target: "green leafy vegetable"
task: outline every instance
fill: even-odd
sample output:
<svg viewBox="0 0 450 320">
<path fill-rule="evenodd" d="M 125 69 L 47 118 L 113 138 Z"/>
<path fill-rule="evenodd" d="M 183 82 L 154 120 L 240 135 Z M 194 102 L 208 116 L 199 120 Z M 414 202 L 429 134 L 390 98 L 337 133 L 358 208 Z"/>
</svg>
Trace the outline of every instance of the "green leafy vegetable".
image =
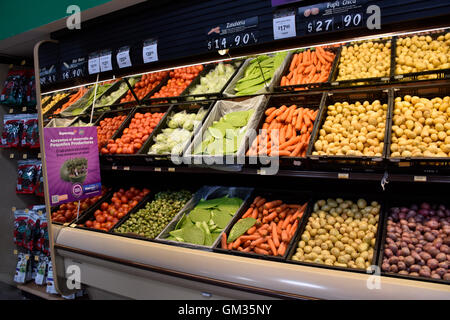
<svg viewBox="0 0 450 320">
<path fill-rule="evenodd" d="M 234 241 L 242 235 L 255 224 L 257 220 L 251 217 L 250 217 L 239 220 L 234 226 L 233 226 L 229 234 L 228 238 L 227 243 L 230 243 Z"/>
</svg>

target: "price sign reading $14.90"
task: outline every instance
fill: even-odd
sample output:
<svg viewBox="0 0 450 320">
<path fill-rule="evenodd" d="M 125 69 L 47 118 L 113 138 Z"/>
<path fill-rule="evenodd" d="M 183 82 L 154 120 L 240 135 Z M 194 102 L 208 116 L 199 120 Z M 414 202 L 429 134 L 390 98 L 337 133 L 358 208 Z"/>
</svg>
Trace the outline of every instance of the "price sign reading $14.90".
<svg viewBox="0 0 450 320">
<path fill-rule="evenodd" d="M 230 22 L 212 27 L 207 30 L 207 46 L 208 50 L 220 50 L 247 45 L 255 44 L 258 40 L 258 31 L 256 29 L 258 25 L 258 17 L 257 16 L 249 18 Z"/>
</svg>

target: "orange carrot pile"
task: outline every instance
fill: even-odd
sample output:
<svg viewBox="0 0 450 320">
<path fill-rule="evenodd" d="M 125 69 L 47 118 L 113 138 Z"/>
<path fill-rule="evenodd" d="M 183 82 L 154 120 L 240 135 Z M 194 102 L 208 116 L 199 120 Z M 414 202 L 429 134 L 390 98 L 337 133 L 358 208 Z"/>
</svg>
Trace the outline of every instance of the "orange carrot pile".
<svg viewBox="0 0 450 320">
<path fill-rule="evenodd" d="M 227 243 L 227 235 L 223 232 L 221 242 L 222 249 L 236 250 L 244 252 L 252 252 L 257 254 L 279 256 L 284 256 L 291 240 L 293 237 L 306 208 L 307 203 L 302 205 L 296 204 L 287 204 L 280 200 L 268 201 L 264 198 L 257 196 L 254 200 L 250 207 L 242 217 L 242 219 L 249 217 L 257 219 L 256 224 L 252 227 L 243 235 L 239 237 L 233 242 Z"/>
<path fill-rule="evenodd" d="M 63 111 L 78 100 L 82 97 L 84 96 L 84 95 L 88 90 L 87 88 L 83 87 L 81 87 L 78 91 L 78 92 L 71 96 L 69 100 L 66 103 L 56 110 L 55 110 L 53 114 L 58 114 Z"/>
<path fill-rule="evenodd" d="M 289 107 L 284 105 L 278 108 L 272 107 L 265 111 L 266 118 L 261 133 L 253 142 L 251 146 L 247 152 L 247 156 L 265 155 L 276 156 L 305 157 L 308 145 L 318 111 L 293 105 Z"/>
<path fill-rule="evenodd" d="M 305 84 L 326 82 L 328 80 L 332 65 L 336 55 L 331 51 L 325 50 L 321 47 L 317 47 L 314 49 L 309 49 L 293 55 L 293 57 L 289 69 L 289 74 L 282 77 L 280 85 L 283 86 Z"/>
</svg>

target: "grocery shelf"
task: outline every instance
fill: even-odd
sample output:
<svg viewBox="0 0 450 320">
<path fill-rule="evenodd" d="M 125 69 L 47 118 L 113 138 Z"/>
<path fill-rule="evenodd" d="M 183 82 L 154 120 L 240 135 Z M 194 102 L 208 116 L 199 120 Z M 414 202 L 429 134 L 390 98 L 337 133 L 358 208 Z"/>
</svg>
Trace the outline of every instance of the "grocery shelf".
<svg viewBox="0 0 450 320">
<path fill-rule="evenodd" d="M 59 295 L 56 295 L 50 294 L 46 292 L 46 285 L 42 286 L 38 285 L 33 282 L 29 282 L 31 283 L 22 284 L 18 284 L 17 287 L 18 289 L 31 294 L 40 298 L 48 300 L 66 300 Z"/>
<path fill-rule="evenodd" d="M 130 287 L 111 284 L 105 284 L 109 289 L 117 294 L 138 298 L 147 290 L 147 295 L 150 290 L 145 283 L 145 279 L 155 273 L 199 282 L 210 285 L 250 292 L 254 294 L 276 298 L 308 299 L 446 299 L 450 293 L 450 286 L 443 284 L 409 280 L 383 276 L 379 277 L 366 274 L 312 267 L 280 262 L 236 256 L 232 255 L 191 249 L 175 246 L 71 228 L 64 228 L 59 234 L 55 248 L 58 254 L 68 263 L 75 263 L 81 268 L 84 284 L 95 286 L 111 278 L 114 272 L 123 271 L 121 268 L 131 267 L 140 272 L 132 275 L 143 281 L 133 283 Z M 373 288 L 379 279 L 379 289 Z M 97 273 L 93 271 L 98 269 L 103 271 Z M 183 263 L 179 263 L 181 256 Z"/>
</svg>

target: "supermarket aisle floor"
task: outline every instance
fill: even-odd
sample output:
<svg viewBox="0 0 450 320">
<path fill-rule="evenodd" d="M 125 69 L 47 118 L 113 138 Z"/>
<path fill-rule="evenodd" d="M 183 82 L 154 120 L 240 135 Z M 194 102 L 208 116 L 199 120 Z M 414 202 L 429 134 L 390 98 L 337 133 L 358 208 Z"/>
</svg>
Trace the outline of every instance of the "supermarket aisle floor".
<svg viewBox="0 0 450 320">
<path fill-rule="evenodd" d="M 6 284 L 2 282 L 0 282 L 0 300 L 28 300 L 27 298 L 23 296 L 21 290 L 19 290 L 15 287 L 8 284 Z"/>
</svg>

